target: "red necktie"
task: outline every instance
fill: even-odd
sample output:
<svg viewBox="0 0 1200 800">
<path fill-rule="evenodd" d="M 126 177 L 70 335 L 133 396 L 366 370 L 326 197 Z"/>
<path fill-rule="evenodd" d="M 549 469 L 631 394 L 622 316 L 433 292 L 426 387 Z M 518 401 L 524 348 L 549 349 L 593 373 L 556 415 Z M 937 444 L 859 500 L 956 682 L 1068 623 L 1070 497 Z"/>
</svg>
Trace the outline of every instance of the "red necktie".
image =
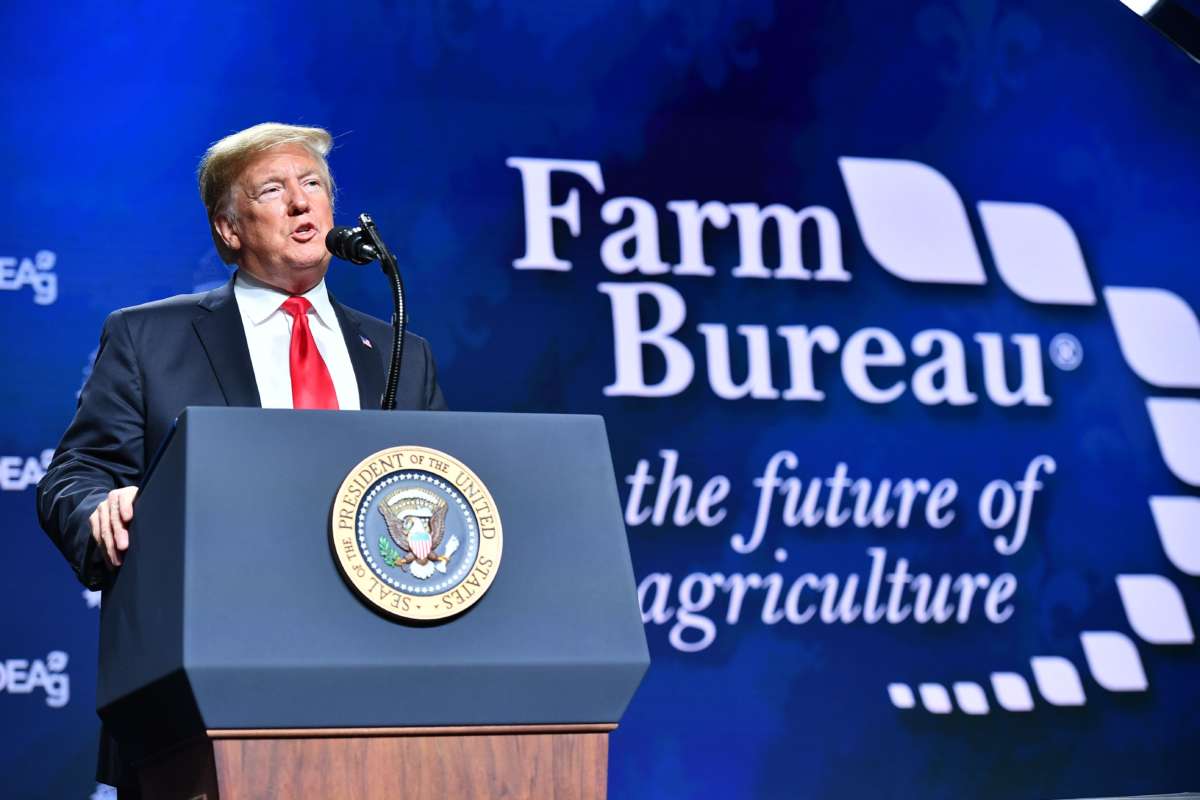
<svg viewBox="0 0 1200 800">
<path fill-rule="evenodd" d="M 310 302 L 302 297 L 294 296 L 287 299 L 280 307 L 293 318 L 290 343 L 289 362 L 294 409 L 339 409 L 339 404 L 330 373 L 317 347 L 309 326 L 307 313 L 312 307 Z"/>
</svg>

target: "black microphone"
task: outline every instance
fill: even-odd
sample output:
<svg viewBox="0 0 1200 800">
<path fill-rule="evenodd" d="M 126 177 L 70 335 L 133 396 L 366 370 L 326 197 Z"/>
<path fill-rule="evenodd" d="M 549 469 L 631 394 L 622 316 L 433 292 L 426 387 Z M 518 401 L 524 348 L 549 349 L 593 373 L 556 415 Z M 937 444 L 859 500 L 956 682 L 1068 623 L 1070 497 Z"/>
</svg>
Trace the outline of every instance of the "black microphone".
<svg viewBox="0 0 1200 800">
<path fill-rule="evenodd" d="M 337 257 L 359 265 L 365 265 L 375 260 L 380 256 L 362 227 L 334 226 L 326 236 L 325 243 L 328 251 Z"/>
</svg>

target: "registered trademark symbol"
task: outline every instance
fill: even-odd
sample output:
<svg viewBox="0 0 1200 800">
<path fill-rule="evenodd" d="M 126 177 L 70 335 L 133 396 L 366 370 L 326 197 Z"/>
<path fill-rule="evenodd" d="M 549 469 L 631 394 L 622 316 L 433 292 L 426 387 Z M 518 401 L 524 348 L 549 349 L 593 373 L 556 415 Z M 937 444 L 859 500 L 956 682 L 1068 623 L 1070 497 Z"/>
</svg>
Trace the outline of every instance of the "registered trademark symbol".
<svg viewBox="0 0 1200 800">
<path fill-rule="evenodd" d="M 1051 340 L 1048 347 L 1050 360 L 1060 369 L 1066 371 L 1072 371 L 1079 366 L 1083 358 L 1083 349 L 1079 340 L 1073 335 L 1066 333 L 1061 333 L 1054 336 Z"/>
</svg>

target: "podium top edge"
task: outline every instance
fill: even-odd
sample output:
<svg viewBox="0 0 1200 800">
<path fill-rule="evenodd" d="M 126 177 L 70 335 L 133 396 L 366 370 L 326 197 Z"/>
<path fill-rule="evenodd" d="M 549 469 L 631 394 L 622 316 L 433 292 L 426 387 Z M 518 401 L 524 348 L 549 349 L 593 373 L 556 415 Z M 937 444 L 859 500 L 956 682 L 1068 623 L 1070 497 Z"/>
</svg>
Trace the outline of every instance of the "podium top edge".
<svg viewBox="0 0 1200 800">
<path fill-rule="evenodd" d="M 316 728 L 208 729 L 205 734 L 212 739 L 231 739 L 351 738 L 415 736 L 514 735 L 588 733 L 610 733 L 619 726 L 615 723 L 580 723 L 576 724 L 536 724 L 381 727 Z"/>
<path fill-rule="evenodd" d="M 187 406 L 180 414 L 178 420 L 199 416 L 222 415 L 282 415 L 286 414 L 319 416 L 360 415 L 422 415 L 433 414 L 441 416 L 508 418 L 533 419 L 537 418 L 552 419 L 592 419 L 604 421 L 604 415 L 592 413 L 505 412 L 489 411 L 467 411 L 447 410 L 443 411 L 403 410 L 386 411 L 377 409 L 351 410 L 286 409 L 248 407 L 220 406 Z"/>
</svg>

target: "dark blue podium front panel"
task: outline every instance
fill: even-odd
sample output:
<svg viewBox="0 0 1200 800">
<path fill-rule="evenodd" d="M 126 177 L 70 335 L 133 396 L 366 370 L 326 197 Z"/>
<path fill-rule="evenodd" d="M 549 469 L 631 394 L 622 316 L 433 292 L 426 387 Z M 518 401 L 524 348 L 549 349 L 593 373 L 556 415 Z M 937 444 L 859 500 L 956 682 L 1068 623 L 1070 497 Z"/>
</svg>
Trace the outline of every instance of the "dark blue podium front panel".
<svg viewBox="0 0 1200 800">
<path fill-rule="evenodd" d="M 153 694 L 155 704 L 178 703 L 185 717 L 192 701 L 204 728 L 390 726 L 618 722 L 649 662 L 603 419 L 591 416 L 393 412 L 347 412 L 190 408 L 139 500 L 130 553 L 103 609 L 99 701 L 102 714 L 128 729 L 146 712 L 134 710 Z M 503 558 L 491 590 L 463 615 L 438 624 L 414 625 L 387 619 L 363 603 L 344 581 L 331 555 L 329 527 L 334 494 L 356 463 L 376 452 L 405 444 L 441 449 L 469 466 L 491 491 L 503 524 Z"/>
</svg>

